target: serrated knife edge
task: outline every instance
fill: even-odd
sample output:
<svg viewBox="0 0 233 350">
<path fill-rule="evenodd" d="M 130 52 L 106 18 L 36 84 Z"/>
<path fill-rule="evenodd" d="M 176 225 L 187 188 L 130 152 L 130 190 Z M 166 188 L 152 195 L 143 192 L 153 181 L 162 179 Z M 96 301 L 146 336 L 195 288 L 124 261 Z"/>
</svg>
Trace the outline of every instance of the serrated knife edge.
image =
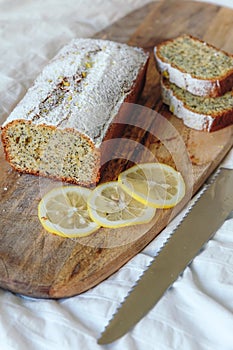
<svg viewBox="0 0 233 350">
<path fill-rule="evenodd" d="M 185 268 L 193 259 L 198 253 L 204 244 L 208 241 L 231 211 L 233 208 L 233 193 L 227 197 L 230 204 L 228 206 L 224 197 L 225 212 L 219 211 L 219 216 L 222 220 L 211 220 L 211 211 L 208 212 L 209 219 L 208 236 L 203 232 L 203 240 L 199 233 L 195 243 L 195 230 L 203 230 L 199 222 L 195 222 L 195 228 L 191 225 L 190 214 L 199 210 L 198 202 L 205 200 L 204 206 L 215 201 L 214 196 L 218 196 L 215 189 L 218 183 L 222 181 L 224 186 L 229 175 L 231 183 L 233 179 L 232 175 L 233 171 L 225 169 L 220 169 L 211 179 L 210 183 L 204 187 L 177 226 L 173 230 L 169 236 L 165 241 L 143 274 L 139 278 L 133 288 L 128 294 L 117 309 L 98 341 L 99 344 L 106 344 L 112 342 L 125 334 L 129 330 L 158 302 L 164 293 L 174 282 Z M 182 247 L 184 259 L 176 260 L 176 265 L 172 272 L 169 271 L 169 259 L 174 260 L 173 256 L 178 256 L 180 247 L 177 244 L 177 236 L 173 234 L 179 230 L 180 239 L 184 239 L 184 243 Z M 134 299 L 141 295 L 146 295 L 143 299 L 143 307 L 136 307 Z M 164 276 L 158 281 L 161 282 L 152 288 L 148 288 L 148 280 L 152 285 L 158 280 L 158 276 Z M 187 228 L 191 228 L 193 234 L 186 234 Z M 188 253 L 191 244 L 194 248 Z M 169 256 L 171 248 L 173 257 Z M 202 219 L 206 221 L 206 217 Z M 167 244 L 170 247 L 167 249 Z M 216 225 L 216 221 L 219 223 Z"/>
</svg>

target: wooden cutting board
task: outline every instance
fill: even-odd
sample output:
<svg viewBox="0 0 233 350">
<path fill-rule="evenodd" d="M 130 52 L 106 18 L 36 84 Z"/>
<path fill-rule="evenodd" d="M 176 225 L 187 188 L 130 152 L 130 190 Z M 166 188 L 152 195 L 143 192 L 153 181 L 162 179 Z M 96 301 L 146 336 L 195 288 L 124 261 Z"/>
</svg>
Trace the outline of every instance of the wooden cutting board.
<svg viewBox="0 0 233 350">
<path fill-rule="evenodd" d="M 11 169 L 4 157 L 1 144 L 0 152 L 0 286 L 11 291 L 34 297 L 51 298 L 67 297 L 78 294 L 94 286 L 112 274 L 148 244 L 167 224 L 170 219 L 177 214 L 188 201 L 192 193 L 196 192 L 221 161 L 232 146 L 233 126 L 210 134 L 189 129 L 183 125 L 181 121 L 169 113 L 167 108 L 160 101 L 159 76 L 155 69 L 152 51 L 154 46 L 165 39 L 184 33 L 195 35 L 233 54 L 233 10 L 203 3 L 186 1 L 171 1 L 165 0 L 152 3 L 134 12 L 97 35 L 96 37 L 130 43 L 132 45 L 141 46 L 151 53 L 145 88 L 139 102 L 144 108 L 139 106 L 136 115 L 147 113 L 146 124 L 139 122 L 138 126 L 127 127 L 124 136 L 138 145 L 143 144 L 142 150 L 129 147 L 129 160 L 146 159 L 145 149 L 157 160 L 177 167 L 184 175 L 187 186 L 187 195 L 179 206 L 172 210 L 158 210 L 153 223 L 135 228 L 120 229 L 114 230 L 102 229 L 93 235 L 82 239 L 66 239 L 47 233 L 40 225 L 37 215 L 37 207 L 41 196 L 54 186 L 60 186 L 61 183 L 28 175 L 21 175 Z M 130 165 L 130 162 L 116 159 L 108 164 L 102 181 L 116 178 L 119 172 Z M 161 119 L 156 118 L 156 111 L 160 113 Z"/>
</svg>

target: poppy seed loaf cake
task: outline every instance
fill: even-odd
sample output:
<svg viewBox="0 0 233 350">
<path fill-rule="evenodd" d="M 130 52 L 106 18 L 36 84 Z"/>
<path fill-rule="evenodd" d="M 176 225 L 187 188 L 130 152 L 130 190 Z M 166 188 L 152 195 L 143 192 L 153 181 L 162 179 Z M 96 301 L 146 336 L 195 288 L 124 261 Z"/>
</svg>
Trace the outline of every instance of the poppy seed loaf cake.
<svg viewBox="0 0 233 350">
<path fill-rule="evenodd" d="M 231 90 L 233 86 L 233 56 L 223 51 L 218 49 L 211 45 L 189 35 L 185 34 L 171 40 L 164 41 L 156 47 L 154 49 L 156 64 L 159 71 L 163 76 L 179 87 L 184 89 L 195 95 L 202 96 L 215 97 L 220 96 Z"/>
<path fill-rule="evenodd" d="M 43 70 L 21 101 L 12 112 L 2 126 L 2 137 L 6 158 L 15 169 L 22 172 L 56 178 L 61 180 L 86 186 L 93 184 L 99 181 L 100 171 L 101 147 L 104 141 L 112 137 L 120 137 L 120 130 L 116 124 L 123 102 L 135 102 L 143 86 L 147 63 L 149 55 L 140 48 L 131 47 L 127 45 L 105 40 L 89 39 L 74 39 L 57 53 Z"/>
<path fill-rule="evenodd" d="M 185 90 L 178 87 L 165 78 L 161 78 L 161 93 L 163 102 L 168 105 L 171 112 L 175 115 L 183 120 L 184 124 L 193 129 L 211 132 L 233 124 L 233 90 L 228 92 L 222 96 L 213 98 L 203 97 L 194 95 Z"/>
</svg>

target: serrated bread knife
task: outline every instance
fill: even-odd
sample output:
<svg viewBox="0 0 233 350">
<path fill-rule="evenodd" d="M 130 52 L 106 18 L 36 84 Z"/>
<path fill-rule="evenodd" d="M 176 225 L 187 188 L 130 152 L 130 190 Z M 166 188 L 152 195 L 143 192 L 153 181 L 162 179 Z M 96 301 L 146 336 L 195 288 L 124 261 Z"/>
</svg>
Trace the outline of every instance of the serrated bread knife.
<svg viewBox="0 0 233 350">
<path fill-rule="evenodd" d="M 202 247 L 212 236 L 221 225 L 233 209 L 233 170 L 222 168 L 218 171 L 214 180 L 206 189 L 177 228 L 176 228 L 151 264 L 138 281 L 135 286 L 115 314 L 98 341 L 98 344 L 107 344 L 112 342 L 119 338 L 129 331 L 139 320 L 143 318 L 152 307 L 157 303 L 164 293 L 180 275 L 186 267 L 200 251 Z"/>
</svg>

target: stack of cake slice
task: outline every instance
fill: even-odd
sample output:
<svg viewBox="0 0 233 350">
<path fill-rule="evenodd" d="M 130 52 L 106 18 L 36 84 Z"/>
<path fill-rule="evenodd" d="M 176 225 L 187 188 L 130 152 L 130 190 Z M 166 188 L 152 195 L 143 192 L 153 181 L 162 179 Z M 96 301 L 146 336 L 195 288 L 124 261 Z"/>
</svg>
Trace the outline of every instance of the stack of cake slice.
<svg viewBox="0 0 233 350">
<path fill-rule="evenodd" d="M 214 131 L 233 124 L 233 56 L 215 47 L 189 35 L 182 35 L 172 40 L 168 40 L 155 47 L 154 52 L 158 71 L 161 73 L 161 91 L 163 102 L 168 105 L 171 112 L 178 117 L 183 119 L 184 124 L 191 128 L 206 131 Z"/>
</svg>

